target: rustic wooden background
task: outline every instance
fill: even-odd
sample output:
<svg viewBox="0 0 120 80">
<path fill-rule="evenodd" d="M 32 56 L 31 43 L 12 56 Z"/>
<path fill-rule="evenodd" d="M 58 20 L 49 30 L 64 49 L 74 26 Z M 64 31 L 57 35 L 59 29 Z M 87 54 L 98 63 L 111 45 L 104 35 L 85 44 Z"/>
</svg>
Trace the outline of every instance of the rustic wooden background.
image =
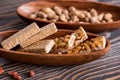
<svg viewBox="0 0 120 80">
<path fill-rule="evenodd" d="M 2 58 L 0 58 L 0 65 L 5 69 L 5 73 L 2 75 L 0 75 L 0 80 L 14 80 L 12 77 L 8 76 L 7 72 L 11 70 L 15 70 L 16 71 L 22 75 L 22 79 L 25 80 L 120 80 L 120 29 L 117 29 L 110 32 L 98 33 L 105 36 L 110 39 L 111 45 L 111 49 L 108 54 L 105 55 L 105 56 L 98 60 L 85 64 L 81 65 L 65 66 L 47 66 L 35 65 L 25 64 L 14 62 L 9 61 Z M 21 29 L 27 25 L 29 25 L 28 24 L 21 20 L 17 14 L 16 13 L 16 8 L 20 5 L 26 2 L 33 1 L 31 0 L 0 0 L 0 31 L 3 31 L 13 29 Z M 99 0 L 97 1 L 105 2 L 110 4 L 114 4 L 120 6 L 120 0 Z M 29 77 L 27 73 L 27 72 L 32 69 L 35 71 L 36 75 L 33 77 Z"/>
</svg>

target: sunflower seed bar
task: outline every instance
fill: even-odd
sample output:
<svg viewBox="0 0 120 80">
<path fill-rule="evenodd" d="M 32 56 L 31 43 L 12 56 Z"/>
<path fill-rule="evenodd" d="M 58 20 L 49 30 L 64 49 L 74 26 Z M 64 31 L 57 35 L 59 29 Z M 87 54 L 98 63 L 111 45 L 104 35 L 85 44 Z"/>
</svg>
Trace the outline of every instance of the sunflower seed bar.
<svg viewBox="0 0 120 80">
<path fill-rule="evenodd" d="M 73 46 L 75 39 L 76 38 L 74 34 L 70 34 L 72 35 L 67 35 L 63 37 L 55 38 L 54 42 L 55 40 L 55 45 L 53 49 L 53 52 L 58 53 L 59 52 L 64 53 L 69 49 L 73 48 Z"/>
<path fill-rule="evenodd" d="M 80 43 L 87 39 L 88 38 L 87 34 L 83 28 L 81 26 L 79 29 L 74 32 L 74 33 L 76 37 L 74 45 L 76 46 L 80 44 L 78 43 Z"/>
<path fill-rule="evenodd" d="M 101 50 L 105 48 L 106 44 L 106 40 L 104 36 L 98 36 L 100 37 L 93 38 L 89 41 L 85 42 L 91 47 L 92 51 L 99 50 Z"/>
<path fill-rule="evenodd" d="M 40 32 L 33 36 L 28 39 L 20 44 L 21 47 L 24 48 L 32 44 L 33 43 L 45 38 L 57 32 L 57 29 L 54 23 L 51 23 L 47 25 L 41 28 L 40 27 Z"/>
<path fill-rule="evenodd" d="M 42 40 L 44 41 L 40 41 L 36 42 L 33 44 L 25 48 L 17 50 L 20 51 L 28 52 L 39 53 L 49 53 L 52 48 L 53 47 L 55 43 L 54 40 Z"/>
<path fill-rule="evenodd" d="M 24 41 L 29 38 L 33 35 L 37 34 L 40 30 L 40 29 L 37 25 L 36 23 L 33 23 L 29 25 L 23 29 L 9 37 L 3 41 L 1 43 L 2 47 L 7 50 L 14 48 L 14 47 Z"/>
<path fill-rule="evenodd" d="M 106 40 L 104 36 L 98 36 L 100 37 L 93 38 L 90 40 L 84 41 L 86 42 L 81 43 L 77 46 L 72 49 L 68 50 L 67 53 L 68 54 L 73 54 L 86 53 L 90 52 L 104 49 L 106 45 Z"/>
</svg>

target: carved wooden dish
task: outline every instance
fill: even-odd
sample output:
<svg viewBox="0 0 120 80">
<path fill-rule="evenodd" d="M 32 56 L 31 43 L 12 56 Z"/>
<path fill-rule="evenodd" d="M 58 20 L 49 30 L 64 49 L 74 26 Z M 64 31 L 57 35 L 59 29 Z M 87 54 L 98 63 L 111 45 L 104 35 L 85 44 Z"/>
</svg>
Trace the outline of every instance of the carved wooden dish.
<svg viewBox="0 0 120 80">
<path fill-rule="evenodd" d="M 33 2 L 29 2 L 18 7 L 17 12 L 21 17 L 21 18 L 27 22 L 31 22 L 30 23 L 34 21 L 41 25 L 42 26 L 43 26 L 51 22 L 52 21 L 40 20 L 34 19 L 29 17 L 30 14 L 35 12 L 36 11 L 40 10 L 41 8 L 48 7 L 59 6 L 65 8 L 69 8 L 67 7 L 73 6 L 77 8 L 78 9 L 88 10 L 89 8 L 93 8 L 97 10 L 99 14 L 100 13 L 105 12 L 105 13 L 109 12 L 112 13 L 114 22 L 108 23 L 93 24 L 81 23 L 73 23 L 65 22 L 67 23 L 63 22 L 55 22 L 55 24 L 56 24 L 58 28 L 63 29 L 77 29 L 81 26 L 83 26 L 83 28 L 87 31 L 94 32 L 98 32 L 110 30 L 115 29 L 120 27 L 120 7 L 116 6 L 103 3 L 97 2 L 90 2 L 84 1 L 86 2 L 76 1 L 50 1 L 52 2 L 48 1 L 49 2 L 41 1 L 35 1 Z"/>
<path fill-rule="evenodd" d="M 41 54 L 35 53 L 21 52 L 13 50 L 6 50 L 1 47 L 0 48 L 0 56 L 13 61 L 17 61 L 19 62 L 33 64 L 48 65 L 66 65 L 81 64 L 89 62 L 97 59 L 101 57 L 107 53 L 110 47 L 110 43 L 107 39 L 106 43 L 106 47 L 105 49 L 93 52 L 81 54 L 51 54 L 53 53 L 49 54 Z M 67 34 L 69 34 L 73 32 L 74 31 L 68 30 L 58 30 L 58 32 L 57 33 L 53 35 L 48 37 L 49 39 L 52 38 L 63 36 Z M 12 30 L 10 31 L 8 31 L 0 32 L 0 42 L 6 38 L 10 36 L 16 32 L 18 31 Z M 88 33 L 89 39 L 90 37 L 94 37 L 98 36 L 98 35 L 90 33 Z"/>
</svg>

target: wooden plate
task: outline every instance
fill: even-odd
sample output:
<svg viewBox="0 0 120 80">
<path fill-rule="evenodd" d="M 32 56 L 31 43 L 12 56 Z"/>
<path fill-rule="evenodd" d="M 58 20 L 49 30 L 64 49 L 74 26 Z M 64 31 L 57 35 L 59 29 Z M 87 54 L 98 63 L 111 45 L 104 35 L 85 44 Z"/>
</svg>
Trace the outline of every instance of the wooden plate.
<svg viewBox="0 0 120 80">
<path fill-rule="evenodd" d="M 83 2 L 79 1 L 53 1 L 49 2 L 41 1 L 33 1 L 35 2 L 30 2 L 22 5 L 18 7 L 17 12 L 21 17 L 21 18 L 27 22 L 31 22 L 30 23 L 34 21 L 38 23 L 39 24 L 41 25 L 39 26 L 43 26 L 51 22 L 52 21 L 39 20 L 30 18 L 29 15 L 34 12 L 37 11 L 42 8 L 47 7 L 59 6 L 65 8 L 72 6 L 75 6 L 77 8 L 87 10 L 90 8 L 94 8 L 100 13 L 105 12 L 105 13 L 109 12 L 113 14 L 113 16 L 114 22 L 110 23 L 106 23 L 94 24 L 76 23 L 62 22 L 55 22 L 55 24 L 56 24 L 58 28 L 63 29 L 77 29 L 81 26 L 83 26 L 83 28 L 87 31 L 93 32 L 97 32 L 106 31 L 118 28 L 120 27 L 120 7 L 116 6 L 103 3 L 97 2 L 88 2 L 84 1 L 86 2 L 81 1 Z"/>
<path fill-rule="evenodd" d="M 102 50 L 97 51 L 83 54 L 42 54 L 34 53 L 22 52 L 11 50 L 6 50 L 1 47 L 0 48 L 0 56 L 10 60 L 16 61 L 24 63 L 34 64 L 47 65 L 65 65 L 80 64 L 86 63 L 97 59 L 106 54 L 108 51 L 110 47 L 110 43 L 107 39 L 106 43 L 107 42 L 106 48 Z M 68 30 L 59 30 L 57 33 L 47 38 L 50 38 L 48 39 L 53 38 L 63 36 L 67 34 L 69 34 L 73 32 L 74 31 Z M 11 31 L 0 32 L 0 43 L 3 40 L 16 32 L 18 31 L 11 30 Z M 90 37 L 94 37 L 98 36 L 98 35 L 90 33 L 88 33 L 89 37 L 90 39 Z"/>
</svg>

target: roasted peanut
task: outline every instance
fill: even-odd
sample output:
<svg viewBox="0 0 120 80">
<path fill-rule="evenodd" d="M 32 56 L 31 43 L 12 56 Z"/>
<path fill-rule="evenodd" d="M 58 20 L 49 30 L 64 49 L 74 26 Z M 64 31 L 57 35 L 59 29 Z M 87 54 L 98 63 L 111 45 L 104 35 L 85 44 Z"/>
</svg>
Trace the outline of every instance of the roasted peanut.
<svg viewBox="0 0 120 80">
<path fill-rule="evenodd" d="M 62 11 L 63 11 L 60 7 L 54 6 L 53 9 L 57 15 L 62 15 Z"/>
<path fill-rule="evenodd" d="M 92 16 L 98 16 L 98 14 L 96 10 L 95 9 L 91 9 L 90 12 Z"/>
<path fill-rule="evenodd" d="M 92 17 L 90 13 L 86 11 L 84 11 L 84 13 L 86 17 L 91 18 Z"/>
<path fill-rule="evenodd" d="M 111 19 L 112 18 L 112 14 L 111 13 L 107 13 L 106 15 L 105 13 L 104 19 L 107 20 Z"/>
<path fill-rule="evenodd" d="M 84 15 L 83 11 L 77 11 L 77 15 L 79 19 L 84 18 L 85 18 L 85 13 Z"/>
<path fill-rule="evenodd" d="M 70 18 L 69 12 L 66 8 L 65 10 L 64 8 L 63 13 L 68 21 Z"/>
<path fill-rule="evenodd" d="M 38 14 L 38 17 L 45 19 L 47 18 L 47 14 L 43 13 L 45 12 L 40 11 Z"/>
<path fill-rule="evenodd" d="M 50 13 L 54 15 L 55 15 L 55 12 L 50 8 L 42 8 L 42 11 L 46 13 L 46 14 Z"/>
<path fill-rule="evenodd" d="M 68 22 L 68 21 L 63 13 L 61 16 L 60 14 L 60 20 L 64 22 Z"/>
<path fill-rule="evenodd" d="M 79 18 L 76 16 L 71 16 L 71 20 L 74 22 L 79 22 Z"/>
</svg>

